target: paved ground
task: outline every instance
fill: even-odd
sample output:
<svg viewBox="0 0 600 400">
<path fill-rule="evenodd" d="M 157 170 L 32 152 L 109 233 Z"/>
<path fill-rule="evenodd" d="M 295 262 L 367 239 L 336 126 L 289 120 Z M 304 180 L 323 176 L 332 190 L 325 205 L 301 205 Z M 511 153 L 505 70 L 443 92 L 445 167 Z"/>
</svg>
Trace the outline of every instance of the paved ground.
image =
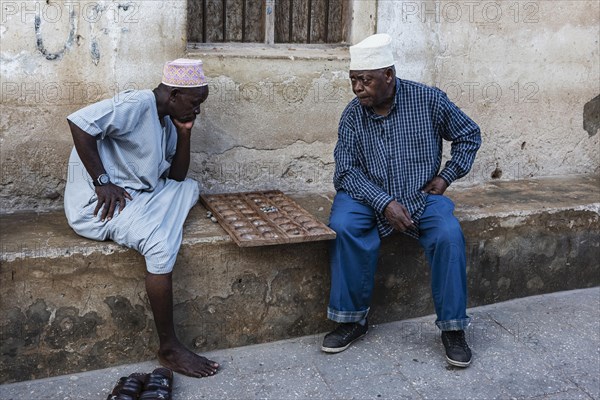
<svg viewBox="0 0 600 400">
<path fill-rule="evenodd" d="M 466 370 L 453 368 L 446 364 L 439 335 L 432 322 L 433 316 L 372 326 L 368 335 L 344 352 L 336 355 L 322 354 L 319 349 L 323 334 L 267 344 L 215 351 L 206 355 L 222 364 L 222 371 L 215 377 L 196 379 L 175 375 L 174 396 L 175 400 L 208 399 L 504 399 L 600 399 L 600 287 L 531 297 L 470 309 L 473 322 L 467 334 L 474 354 L 472 366 Z M 151 371 L 158 364 L 148 362 L 115 368 L 0 386 L 0 399 L 54 399 L 105 399 L 117 378 L 138 371 Z"/>
</svg>

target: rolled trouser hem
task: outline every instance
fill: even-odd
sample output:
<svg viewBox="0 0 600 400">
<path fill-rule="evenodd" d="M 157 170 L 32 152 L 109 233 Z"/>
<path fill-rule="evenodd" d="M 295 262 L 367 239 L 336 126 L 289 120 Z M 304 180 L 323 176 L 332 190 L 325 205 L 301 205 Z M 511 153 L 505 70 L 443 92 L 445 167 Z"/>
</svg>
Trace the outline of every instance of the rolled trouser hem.
<svg viewBox="0 0 600 400">
<path fill-rule="evenodd" d="M 464 330 L 470 325 L 471 319 L 470 317 L 466 317 L 468 318 L 442 321 L 436 321 L 435 323 L 438 328 L 443 331 L 451 331 Z"/>
<path fill-rule="evenodd" d="M 342 311 L 336 310 L 328 306 L 327 314 L 327 318 L 333 321 L 340 323 L 348 323 L 357 322 L 362 320 L 366 318 L 370 309 L 370 308 L 360 311 Z"/>
</svg>

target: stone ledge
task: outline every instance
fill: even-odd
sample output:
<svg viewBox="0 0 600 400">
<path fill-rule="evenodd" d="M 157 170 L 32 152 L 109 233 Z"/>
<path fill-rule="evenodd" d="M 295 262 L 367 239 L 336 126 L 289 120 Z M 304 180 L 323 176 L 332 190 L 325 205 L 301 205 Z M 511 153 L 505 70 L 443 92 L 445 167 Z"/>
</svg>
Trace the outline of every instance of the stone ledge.
<svg viewBox="0 0 600 400">
<path fill-rule="evenodd" d="M 2 247 L 0 261 L 7 262 L 40 258 L 46 258 L 51 259 L 65 257 L 72 257 L 78 254 L 86 256 L 96 253 L 107 255 L 115 253 L 134 252 L 111 241 L 97 242 L 79 236 L 71 230 L 62 211 L 55 211 L 46 213 L 13 213 L 0 216 L 2 227 L 0 234 L 0 243 Z M 190 212 L 184 227 L 184 235 L 182 245 L 192 246 L 198 245 L 234 243 L 226 231 L 222 229 L 218 223 L 214 223 L 205 217 L 207 211 L 199 202 Z M 291 196 L 302 206 L 309 211 L 321 221 L 327 223 L 333 195 L 299 194 Z"/>
<path fill-rule="evenodd" d="M 194 43 L 188 44 L 186 56 L 191 58 L 208 56 L 231 59 L 232 58 L 248 59 L 293 60 L 330 60 L 349 61 L 349 53 L 348 46 L 340 45 L 311 45 L 283 44 L 267 45 L 258 43 L 226 44 L 221 43 L 213 44 Z"/>
<path fill-rule="evenodd" d="M 596 176 L 577 176 L 566 178 L 550 178 L 530 180 L 493 182 L 476 187 L 458 189 L 450 188 L 446 194 L 457 204 L 455 213 L 461 222 L 480 220 L 486 218 L 523 218 L 542 213 L 556 213 L 568 211 L 579 211 L 600 214 L 600 182 Z M 69 228 L 62 212 L 38 213 L 27 212 L 1 215 L 2 228 L 0 239 L 2 250 L 0 261 L 11 262 L 16 260 L 43 257 L 51 258 L 70 257 L 77 253 L 88 255 L 93 252 L 108 254 L 132 251 L 112 242 L 95 242 L 78 236 Z M 205 218 L 206 209 L 199 204 L 191 210 L 185 226 L 183 245 L 228 243 L 232 241 L 226 232 L 218 225 Z M 329 209 L 334 195 L 334 192 L 325 194 L 294 194 L 290 196 L 324 223 L 328 222 Z"/>
<path fill-rule="evenodd" d="M 1 375 L 4 382 L 32 379 L 151 359 L 157 346 L 153 323 L 143 284 L 145 269 L 143 259 L 139 254 L 109 242 L 94 242 L 78 237 L 68 227 L 62 213 L 2 215 L 0 282 Z M 205 210 L 199 206 L 194 208 L 185 227 L 185 237 L 174 272 L 175 318 L 180 339 L 197 351 L 237 346 L 323 332 L 332 327 L 325 317 L 329 287 L 328 242 L 318 242 L 242 249 L 236 246 L 218 225 L 205 218 Z M 498 182 L 467 189 L 451 188 L 447 194 L 455 201 L 467 240 L 469 307 L 520 297 L 562 290 L 599 285 L 600 231 L 598 178 L 585 176 L 525 181 Z M 373 323 L 397 320 L 433 313 L 427 264 L 416 242 L 402 235 L 397 235 L 383 241 L 371 316 Z M 327 222 L 332 195 L 297 194 L 290 196 L 322 221 Z"/>
</svg>

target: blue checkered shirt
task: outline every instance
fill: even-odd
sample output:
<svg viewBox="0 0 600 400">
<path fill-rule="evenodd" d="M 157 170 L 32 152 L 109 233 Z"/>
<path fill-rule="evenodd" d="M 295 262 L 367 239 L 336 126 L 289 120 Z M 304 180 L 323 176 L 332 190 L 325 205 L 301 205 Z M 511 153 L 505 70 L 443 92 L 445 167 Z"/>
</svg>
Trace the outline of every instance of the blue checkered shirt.
<svg viewBox="0 0 600 400">
<path fill-rule="evenodd" d="M 370 206 L 376 211 L 378 231 L 383 238 L 394 230 L 382 213 L 391 201 L 395 200 L 406 207 L 417 225 L 424 208 L 427 194 L 421 190 L 431 180 L 438 175 L 449 184 L 465 175 L 470 169 L 481 143 L 480 128 L 451 101 L 441 90 L 418 83 L 396 78 L 396 92 L 393 104 L 387 116 L 376 115 L 372 109 L 361 105 L 357 98 L 353 99 L 344 110 L 339 124 L 338 139 L 334 152 L 335 163 L 334 186 L 337 191 L 345 191 L 353 198 Z M 451 142 L 451 158 L 440 172 L 442 156 L 442 138 Z M 418 237 L 417 229 L 404 232 L 413 237 Z"/>
</svg>

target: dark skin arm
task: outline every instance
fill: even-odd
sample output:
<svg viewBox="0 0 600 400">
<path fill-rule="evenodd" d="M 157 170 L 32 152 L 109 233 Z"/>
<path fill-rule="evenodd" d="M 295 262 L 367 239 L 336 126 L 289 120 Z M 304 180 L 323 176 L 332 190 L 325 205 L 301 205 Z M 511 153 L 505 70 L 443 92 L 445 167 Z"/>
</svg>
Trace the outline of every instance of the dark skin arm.
<svg viewBox="0 0 600 400">
<path fill-rule="evenodd" d="M 186 177 L 188 172 L 190 161 L 190 153 L 191 131 L 195 121 L 182 122 L 172 117 L 172 121 L 176 127 L 177 135 L 177 147 L 171 165 L 168 178 L 179 181 L 183 181 Z"/>
<path fill-rule="evenodd" d="M 427 193 L 429 194 L 442 195 L 448 187 L 449 186 L 447 182 L 442 178 L 438 176 L 436 176 L 429 182 L 428 182 L 422 190 Z"/>
<path fill-rule="evenodd" d="M 403 232 L 408 229 L 412 229 L 416 228 L 414 221 L 413 222 L 407 209 L 401 204 L 394 200 L 385 208 L 384 215 L 394 229 Z M 434 178 L 424 186 L 423 191 L 430 194 L 442 195 L 449 185 L 440 176 Z"/>
<path fill-rule="evenodd" d="M 69 121 L 69 124 L 73 139 L 75 148 L 87 171 L 93 179 L 106 172 L 99 155 L 97 147 L 96 138 L 86 133 L 77 126 Z M 119 206 L 119 213 L 123 210 L 126 204 L 126 200 L 132 200 L 131 195 L 124 189 L 110 182 L 108 185 L 95 187 L 96 194 L 98 199 L 94 214 L 95 217 L 103 206 L 101 217 L 101 221 L 112 219 L 118 202 Z"/>
</svg>

